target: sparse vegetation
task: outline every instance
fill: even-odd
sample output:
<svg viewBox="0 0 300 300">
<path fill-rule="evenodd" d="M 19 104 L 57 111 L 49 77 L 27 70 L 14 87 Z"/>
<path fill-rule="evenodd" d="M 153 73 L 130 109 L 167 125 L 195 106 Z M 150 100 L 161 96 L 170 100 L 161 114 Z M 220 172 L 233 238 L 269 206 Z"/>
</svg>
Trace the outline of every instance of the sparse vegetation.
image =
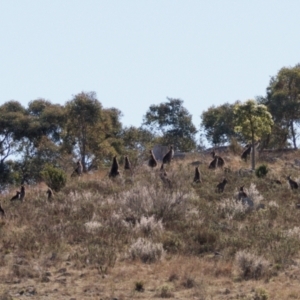
<svg viewBox="0 0 300 300">
<path fill-rule="evenodd" d="M 269 173 L 262 177 L 253 176 L 240 177 L 238 171 L 243 162 L 234 154 L 228 153 L 222 154 L 231 164 L 231 172 L 227 173 L 228 182 L 223 193 L 215 193 L 215 185 L 224 175 L 224 170 L 218 169 L 213 171 L 208 169 L 210 155 L 204 156 L 204 163 L 199 166 L 203 182 L 199 185 L 193 183 L 194 169 L 188 157 L 185 161 L 172 161 L 171 166 L 167 166 L 168 176 L 174 183 L 171 188 L 165 186 L 159 177 L 159 170 L 151 170 L 147 165 L 137 168 L 131 181 L 125 181 L 123 175 L 111 179 L 97 173 L 84 175 L 69 181 L 51 200 L 47 201 L 46 184 L 26 185 L 26 200 L 22 202 L 0 201 L 6 215 L 0 219 L 1 246 L 0 255 L 0 266 L 2 282 L 34 282 L 46 285 L 50 283 L 71 284 L 71 279 L 83 283 L 91 274 L 107 287 L 115 282 L 114 291 L 127 290 L 141 298 L 153 297 L 185 299 L 195 297 L 208 300 L 211 295 L 216 299 L 225 292 L 234 298 L 236 289 L 243 281 L 246 285 L 253 280 L 259 282 L 262 290 L 244 291 L 252 299 L 277 299 L 269 285 L 298 267 L 300 241 L 299 210 L 294 208 L 299 195 L 289 187 L 288 182 L 284 185 L 274 187 L 270 182 Z M 272 177 L 285 178 L 288 173 L 284 162 L 279 161 L 272 165 Z M 219 292 L 217 286 L 212 285 L 214 281 L 224 281 L 224 292 Z M 127 287 L 120 283 L 121 274 L 127 283 Z M 13 187 L 7 199 L 12 196 L 17 187 Z M 187 261 L 192 261 L 192 267 L 186 267 Z M 289 294 L 298 294 L 291 290 Z M 244 197 L 238 196 L 243 191 Z"/>
</svg>

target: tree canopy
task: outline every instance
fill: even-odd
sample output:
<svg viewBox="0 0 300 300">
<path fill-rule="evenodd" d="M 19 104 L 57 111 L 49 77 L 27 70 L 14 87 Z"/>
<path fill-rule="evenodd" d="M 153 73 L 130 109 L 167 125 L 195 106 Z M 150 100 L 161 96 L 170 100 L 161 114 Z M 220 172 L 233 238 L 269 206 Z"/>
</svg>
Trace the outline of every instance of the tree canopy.
<svg viewBox="0 0 300 300">
<path fill-rule="evenodd" d="M 255 149 L 254 145 L 256 141 L 260 140 L 263 135 L 270 133 L 273 125 L 273 122 L 271 114 L 268 111 L 266 106 L 258 103 L 254 100 L 249 99 L 244 103 L 237 103 L 234 108 L 235 122 L 236 126 L 234 128 L 235 131 L 240 133 L 247 139 L 251 141 L 252 147 L 252 169 L 255 170 Z"/>
<path fill-rule="evenodd" d="M 276 125 L 273 130 L 273 137 L 282 144 L 286 143 L 288 139 L 292 139 L 293 148 L 297 148 L 297 128 L 300 122 L 300 66 L 298 63 L 296 66 L 288 68 L 286 67 L 280 69 L 276 76 L 272 77 L 269 84 L 266 97 L 260 97 L 259 102 L 267 106 L 274 119 Z"/>
<path fill-rule="evenodd" d="M 196 148 L 196 144 L 195 137 L 197 131 L 196 127 L 192 124 L 192 116 L 183 105 L 183 100 L 177 99 L 167 98 L 167 102 L 160 103 L 159 105 L 151 105 L 149 109 L 144 117 L 143 122 L 143 126 L 148 129 L 155 132 L 160 135 L 160 143 L 168 145 L 173 145 L 175 149 L 182 151 L 190 151 Z"/>
<path fill-rule="evenodd" d="M 201 115 L 201 122 L 200 126 L 204 129 L 205 136 L 209 142 L 213 144 L 214 146 L 218 145 L 222 145 L 230 142 L 233 137 L 237 138 L 237 134 L 234 130 L 234 108 L 235 104 L 226 103 L 219 106 L 212 106 L 207 109 L 209 110 L 204 111 Z"/>
<path fill-rule="evenodd" d="M 143 121 L 140 127 L 130 126 L 125 128 L 121 122 L 122 112 L 114 107 L 104 108 L 94 92 L 82 92 L 75 95 L 63 105 L 55 104 L 48 100 L 41 98 L 29 102 L 27 107 L 23 107 L 18 101 L 10 100 L 0 106 L 0 183 L 20 183 L 27 179 L 34 181 L 40 180 L 41 171 L 47 164 L 67 172 L 74 167 L 75 161 L 81 160 L 84 172 L 102 165 L 110 165 L 111 159 L 117 155 L 121 157 L 126 155 L 134 162 L 145 160 L 149 154 L 148 150 L 156 144 L 173 145 L 175 150 L 187 152 L 201 148 L 196 142 L 197 129 L 192 122 L 192 116 L 184 106 L 183 100 L 176 98 L 168 98 L 165 102 L 151 105 L 143 117 Z M 266 95 L 242 103 L 238 101 L 231 104 L 227 102 L 218 106 L 211 106 L 200 115 L 201 119 L 200 128 L 209 143 L 215 146 L 227 144 L 234 140 L 240 142 L 251 142 L 252 147 L 257 140 L 263 140 L 264 146 L 276 148 L 292 145 L 297 148 L 300 120 L 300 63 L 292 67 L 283 67 L 272 77 L 266 90 Z M 253 158 L 252 167 L 256 164 Z"/>
</svg>

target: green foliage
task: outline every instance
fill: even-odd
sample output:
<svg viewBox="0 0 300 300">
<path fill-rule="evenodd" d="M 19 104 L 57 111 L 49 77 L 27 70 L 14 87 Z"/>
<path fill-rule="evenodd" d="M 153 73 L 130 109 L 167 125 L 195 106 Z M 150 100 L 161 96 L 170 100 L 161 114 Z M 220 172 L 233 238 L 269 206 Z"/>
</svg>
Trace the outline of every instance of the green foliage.
<svg viewBox="0 0 300 300">
<path fill-rule="evenodd" d="M 204 111 L 201 115 L 201 125 L 204 129 L 205 135 L 208 141 L 215 145 L 218 145 L 227 143 L 234 137 L 238 137 L 234 129 L 234 104 L 224 103 L 226 104 L 221 105 L 217 107 L 213 106 L 209 107 L 207 111 Z"/>
<path fill-rule="evenodd" d="M 4 162 L 5 159 L 17 151 L 19 143 L 22 139 L 28 135 L 27 129 L 29 126 L 29 119 L 26 114 L 26 110 L 22 107 L 20 103 L 16 101 L 10 101 L 0 106 L 0 162 Z"/>
<path fill-rule="evenodd" d="M 143 121 L 143 125 L 151 131 L 158 132 L 161 136 L 160 143 L 167 145 L 173 144 L 175 148 L 181 151 L 190 151 L 196 148 L 195 135 L 197 132 L 196 128 L 192 122 L 192 116 L 183 105 L 183 100 L 177 99 L 167 98 L 168 102 L 165 102 L 158 105 L 151 105 L 149 109 L 144 117 Z"/>
<path fill-rule="evenodd" d="M 42 171 L 41 172 L 41 176 L 49 187 L 55 191 L 57 192 L 61 190 L 64 186 L 65 187 L 67 181 L 67 177 L 64 171 L 53 166 L 54 165 L 47 164 L 46 165 Z"/>
<path fill-rule="evenodd" d="M 57 104 L 53 104 L 50 102 L 43 99 L 37 99 L 29 103 L 27 111 L 29 115 L 30 121 L 28 130 L 28 134 L 31 141 L 35 143 L 36 147 L 40 143 L 42 138 L 46 136 L 50 140 L 54 142 L 58 142 L 60 140 L 64 125 L 65 125 L 65 111 L 63 106 Z"/>
<path fill-rule="evenodd" d="M 17 182 L 16 178 L 17 174 L 14 174 L 11 169 L 11 161 L 7 161 L 9 162 L 0 162 L 0 186 L 1 190 L 4 190 L 7 185 L 10 184 Z"/>
<path fill-rule="evenodd" d="M 266 106 L 258 103 L 254 100 L 248 100 L 244 103 L 237 103 L 234 108 L 235 121 L 235 125 L 234 130 L 241 133 L 244 136 L 246 140 L 258 140 L 265 134 L 270 133 L 274 122 L 273 122 L 271 114 L 268 111 Z"/>
<path fill-rule="evenodd" d="M 297 126 L 300 120 L 300 65 L 298 64 L 293 67 L 284 67 L 280 69 L 276 76 L 272 77 L 269 84 L 266 97 L 260 99 L 260 103 L 265 104 L 268 108 L 274 119 L 276 125 L 273 130 L 268 142 L 280 146 L 286 144 L 288 139 L 292 139 L 294 148 L 297 148 L 296 140 L 297 134 Z"/>
<path fill-rule="evenodd" d="M 234 130 L 242 134 L 246 140 L 251 140 L 252 148 L 252 169 L 255 170 L 255 141 L 260 140 L 262 136 L 271 132 L 274 123 L 271 115 L 268 111 L 266 106 L 262 104 L 258 104 L 255 100 L 248 100 L 244 103 L 237 103 L 234 108 L 235 120 L 235 125 Z"/>
<path fill-rule="evenodd" d="M 122 126 L 120 122 L 121 113 L 118 109 L 112 108 L 108 109 L 104 109 L 99 101 L 98 101 L 94 92 L 87 93 L 83 92 L 78 94 L 70 101 L 66 103 L 67 121 L 63 140 L 64 140 L 63 148 L 69 153 L 73 152 L 76 157 L 80 157 L 82 162 L 84 171 L 86 171 L 88 167 L 100 165 L 102 159 L 108 159 L 122 150 L 122 144 L 119 136 L 121 132 Z"/>
<path fill-rule="evenodd" d="M 267 165 L 263 164 L 259 166 L 255 171 L 256 176 L 259 178 L 265 177 L 266 176 L 268 172 L 268 168 Z"/>
</svg>

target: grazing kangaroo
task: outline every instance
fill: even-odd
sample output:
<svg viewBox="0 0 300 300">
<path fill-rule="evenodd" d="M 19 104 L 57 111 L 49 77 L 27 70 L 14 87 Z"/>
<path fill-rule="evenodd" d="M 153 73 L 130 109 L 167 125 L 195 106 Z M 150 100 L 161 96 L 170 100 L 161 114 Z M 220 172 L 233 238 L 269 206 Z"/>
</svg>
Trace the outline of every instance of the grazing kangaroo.
<svg viewBox="0 0 300 300">
<path fill-rule="evenodd" d="M 220 193 L 224 192 L 224 189 L 227 183 L 228 182 L 226 178 L 224 178 L 222 182 L 219 183 L 216 187 L 216 192 Z"/>
<path fill-rule="evenodd" d="M 294 189 L 298 189 L 298 183 L 290 178 L 291 176 L 290 174 L 287 178 L 287 179 L 292 190 Z"/>
<path fill-rule="evenodd" d="M 26 195 L 25 190 L 25 188 L 23 184 L 21 187 L 20 196 L 20 200 L 23 201 L 24 201 L 25 197 L 25 193 Z"/>
<path fill-rule="evenodd" d="M 111 168 L 109 175 L 110 179 L 111 177 L 114 178 L 119 175 L 120 175 L 119 169 L 119 165 L 117 161 L 117 156 L 114 156 Z"/>
<path fill-rule="evenodd" d="M 247 198 L 248 196 L 244 190 L 244 186 L 241 186 L 238 194 L 238 200 L 242 200 L 243 198 Z"/>
<path fill-rule="evenodd" d="M 77 164 L 77 166 L 71 175 L 71 177 L 73 177 L 77 175 L 77 176 L 81 176 L 83 171 L 83 167 L 81 162 L 79 159 L 76 164 Z"/>
<path fill-rule="evenodd" d="M 163 160 L 163 164 L 170 164 L 170 163 L 174 156 L 174 153 L 173 146 L 170 146 L 170 148 L 168 152 L 164 155 Z"/>
<path fill-rule="evenodd" d="M 53 196 L 53 192 L 51 188 L 49 187 L 46 192 L 47 196 L 48 196 L 47 199 L 50 200 Z"/>
<path fill-rule="evenodd" d="M 9 200 L 12 201 L 19 200 L 20 198 L 20 193 L 21 192 L 17 191 L 15 196 L 14 196 Z"/>
<path fill-rule="evenodd" d="M 154 154 L 152 150 L 150 150 L 150 158 L 148 162 L 148 166 L 152 168 L 155 168 L 157 165 L 158 164 Z"/>
<path fill-rule="evenodd" d="M 221 167 L 222 168 L 225 164 L 225 162 L 223 158 L 215 154 L 215 151 L 214 150 L 211 152 L 213 159 L 209 165 L 209 169 L 215 169 L 219 167 Z"/>
<path fill-rule="evenodd" d="M 202 182 L 201 178 L 201 174 L 199 170 L 199 167 L 195 167 L 195 173 L 194 177 L 193 182 L 197 183 L 201 183 Z"/>
</svg>

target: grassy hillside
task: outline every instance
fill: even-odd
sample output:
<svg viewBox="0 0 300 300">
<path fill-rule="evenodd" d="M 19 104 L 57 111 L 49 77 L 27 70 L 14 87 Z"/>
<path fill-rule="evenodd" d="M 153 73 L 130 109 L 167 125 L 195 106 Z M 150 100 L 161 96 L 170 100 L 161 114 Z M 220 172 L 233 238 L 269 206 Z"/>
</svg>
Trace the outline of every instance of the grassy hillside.
<svg viewBox="0 0 300 300">
<path fill-rule="evenodd" d="M 226 163 L 226 170 L 208 170 L 211 157 L 207 154 L 194 154 L 165 166 L 169 181 L 161 180 L 159 168 L 152 170 L 145 164 L 135 168 L 133 176 L 122 171 L 122 176 L 113 180 L 107 177 L 108 170 L 103 170 L 77 178 L 69 178 L 67 186 L 60 192 L 55 194 L 51 201 L 47 200 L 46 185 L 26 186 L 26 200 L 22 203 L 9 201 L 17 188 L 12 187 L 9 195 L 2 196 L 1 202 L 7 216 L 0 220 L 0 299 L 95 299 L 142 299 L 159 298 L 182 299 L 300 299 L 300 288 L 299 283 L 300 211 L 297 207 L 300 190 L 291 190 L 286 179 L 289 174 L 295 181 L 300 181 L 299 170 L 300 152 L 265 153 L 258 158 L 257 167 L 263 164 L 267 165 L 269 171 L 266 177 L 259 178 L 247 170 L 250 164 L 241 161 L 239 156 L 229 152 L 221 154 Z M 196 162 L 198 162 L 203 183 L 193 183 Z M 228 182 L 223 193 L 216 193 L 216 186 L 225 176 Z M 238 189 L 243 185 L 248 198 L 238 201 Z M 282 185 L 274 183 L 274 179 L 282 180 Z"/>
</svg>

